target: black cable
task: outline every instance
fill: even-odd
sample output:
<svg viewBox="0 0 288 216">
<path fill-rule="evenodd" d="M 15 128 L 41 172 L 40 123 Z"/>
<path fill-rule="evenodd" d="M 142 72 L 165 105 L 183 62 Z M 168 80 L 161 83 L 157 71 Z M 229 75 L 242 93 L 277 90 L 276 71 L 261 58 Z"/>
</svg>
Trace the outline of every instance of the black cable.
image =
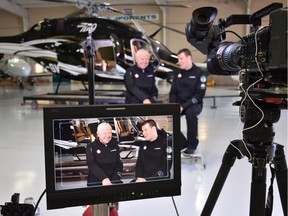
<svg viewBox="0 0 288 216">
<path fill-rule="evenodd" d="M 176 213 L 177 216 L 179 216 L 178 210 L 176 205 L 175 202 L 173 195 L 172 198 L 171 196 L 172 200 Z"/>
<path fill-rule="evenodd" d="M 223 34 L 226 33 L 231 33 L 238 37 L 241 41 L 243 43 L 245 43 L 245 41 L 243 41 L 243 39 L 240 35 L 233 31 L 229 30 L 225 30 L 221 32 L 218 34 L 218 37 Z"/>
<path fill-rule="evenodd" d="M 40 196 L 34 208 L 34 210 L 32 216 L 35 216 L 35 214 L 37 210 L 39 204 L 42 198 L 46 192 L 46 189 L 45 189 Z"/>
</svg>

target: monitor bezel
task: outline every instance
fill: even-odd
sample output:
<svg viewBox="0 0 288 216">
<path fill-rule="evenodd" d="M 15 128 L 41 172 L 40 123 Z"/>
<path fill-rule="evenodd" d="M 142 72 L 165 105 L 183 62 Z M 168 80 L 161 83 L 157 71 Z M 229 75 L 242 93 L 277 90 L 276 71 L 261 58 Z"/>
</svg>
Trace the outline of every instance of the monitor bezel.
<svg viewBox="0 0 288 216">
<path fill-rule="evenodd" d="M 111 104 L 109 105 L 93 105 L 73 106 L 43 107 L 44 133 L 45 159 L 46 179 L 46 193 L 47 209 L 52 209 L 84 205 L 106 203 L 141 199 L 181 195 L 181 168 L 180 147 L 179 143 L 180 137 L 180 108 L 178 104 L 151 104 L 147 105 L 139 104 L 127 104 L 119 105 Z M 173 179 L 166 179 L 141 183 L 113 185 L 109 186 L 95 187 L 80 188 L 65 190 L 55 190 L 55 163 L 53 155 L 55 154 L 53 128 L 53 120 L 58 119 L 89 118 L 107 117 L 142 116 L 156 116 L 158 115 L 171 115 L 173 119 L 173 166 Z"/>
</svg>

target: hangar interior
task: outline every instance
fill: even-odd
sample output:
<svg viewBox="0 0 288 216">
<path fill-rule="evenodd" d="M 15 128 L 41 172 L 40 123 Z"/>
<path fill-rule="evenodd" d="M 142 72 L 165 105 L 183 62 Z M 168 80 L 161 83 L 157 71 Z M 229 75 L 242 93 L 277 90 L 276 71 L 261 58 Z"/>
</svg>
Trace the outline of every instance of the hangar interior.
<svg viewBox="0 0 288 216">
<path fill-rule="evenodd" d="M 199 117 L 199 138 L 200 142 L 198 150 L 201 159 L 181 158 L 181 176 L 182 180 L 181 195 L 175 197 L 175 207 L 171 197 L 165 197 L 124 202 L 120 202 L 118 212 L 119 216 L 178 215 L 184 216 L 189 215 L 200 215 L 222 162 L 222 158 L 229 143 L 233 140 L 242 138 L 243 124 L 240 119 L 239 107 L 231 105 L 240 99 L 239 81 L 237 76 L 227 76 L 209 75 L 209 84 L 204 101 L 204 108 Z M 0 111 L 1 121 L 0 126 L 1 146 L 0 157 L 1 178 L 0 195 L 0 206 L 10 201 L 11 197 L 14 193 L 20 193 L 20 204 L 28 197 L 33 197 L 36 202 L 45 188 L 44 132 L 43 127 L 43 106 L 51 106 L 53 102 L 45 100 L 35 104 L 33 96 L 44 95 L 55 91 L 59 80 L 48 72 L 44 71 L 46 76 L 33 78 L 33 86 L 30 79 L 25 79 L 20 82 L 18 78 L 6 76 L 0 77 Z M 251 14 L 272 2 L 265 0 L 245 0 L 241 1 L 231 0 L 179 1 L 146 0 L 140 2 L 147 4 L 164 4 L 191 5 L 187 8 L 151 6 L 132 7 L 134 1 L 121 0 L 119 1 L 109 1 L 109 3 L 127 3 L 127 6 L 116 6 L 120 10 L 127 10 L 136 15 L 143 14 L 157 17 L 154 21 L 162 25 L 184 32 L 186 23 L 190 22 L 192 11 L 198 7 L 211 6 L 218 8 L 218 18 L 226 18 L 233 14 Z M 52 1 L 28 0 L 2 0 L 0 4 L 0 37 L 16 35 L 24 32 L 43 19 L 61 18 L 78 11 L 77 7 L 68 3 L 59 4 Z M 236 161 L 229 174 L 213 211 L 213 215 L 217 216 L 230 215 L 241 216 L 249 214 L 250 202 L 251 175 L 252 169 L 251 163 L 245 157 Z M 154 37 L 169 48 L 173 53 L 184 47 L 191 49 L 194 63 L 204 63 L 207 57 L 186 41 L 185 35 L 164 28 Z M 274 142 L 283 145 L 287 161 L 287 130 L 287 109 L 281 109 L 281 116 L 278 122 L 274 123 L 275 136 Z M 85 210 L 86 206 L 73 207 L 54 210 L 46 210 L 45 194 L 39 205 L 41 215 L 45 216 L 72 215 L 82 215 Z M 95 88 L 99 90 L 124 92 L 125 88 L 121 82 L 95 82 Z M 60 86 L 59 91 L 77 91 L 84 88 L 80 81 L 66 80 Z M 274 202 L 273 215 L 283 215 L 280 197 L 276 181 L 274 187 Z M 160 80 L 156 83 L 160 93 L 166 100 L 171 85 L 167 82 Z M 158 30 L 159 26 L 140 21 L 142 27 L 147 35 L 151 35 Z M 236 25 L 229 28 L 242 36 L 248 34 L 250 30 L 247 25 Z M 30 59 L 26 59 L 30 66 L 32 74 L 42 74 L 44 69 Z M 267 190 L 270 184 L 271 173 L 267 163 L 267 175 L 266 180 Z M 262 25 L 268 25 L 270 16 L 265 16 L 262 21 Z M 181 129 L 184 133 L 186 129 L 185 120 L 181 118 Z M 227 40 L 238 41 L 239 39 L 229 34 Z M 75 101 L 66 100 L 67 104 L 75 105 Z M 281 0 L 282 5 L 287 8 L 287 1 Z M 104 11 L 104 16 L 115 16 Z M 4 64 L 1 59 L 0 66 Z M 23 82 L 24 86 L 18 86 Z"/>
</svg>

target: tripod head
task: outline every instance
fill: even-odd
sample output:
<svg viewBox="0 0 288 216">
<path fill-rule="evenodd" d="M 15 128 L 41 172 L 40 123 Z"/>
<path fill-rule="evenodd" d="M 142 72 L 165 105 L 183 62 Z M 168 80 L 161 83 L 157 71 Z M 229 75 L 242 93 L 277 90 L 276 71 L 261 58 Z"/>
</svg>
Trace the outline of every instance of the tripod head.
<svg viewBox="0 0 288 216">
<path fill-rule="evenodd" d="M 280 118 L 281 108 L 287 107 L 287 100 L 284 98 L 266 98 L 262 99 L 262 95 L 260 98 L 260 94 L 256 99 L 252 99 L 251 95 L 249 95 L 241 98 L 243 99 L 234 103 L 233 105 L 237 105 L 240 107 L 239 110 L 240 118 L 244 125 L 242 133 L 243 133 L 243 139 L 248 143 L 259 146 L 264 146 L 271 145 L 273 142 L 275 134 L 273 124 L 277 122 Z M 245 92 L 242 91 L 240 95 L 244 96 L 243 95 Z"/>
</svg>

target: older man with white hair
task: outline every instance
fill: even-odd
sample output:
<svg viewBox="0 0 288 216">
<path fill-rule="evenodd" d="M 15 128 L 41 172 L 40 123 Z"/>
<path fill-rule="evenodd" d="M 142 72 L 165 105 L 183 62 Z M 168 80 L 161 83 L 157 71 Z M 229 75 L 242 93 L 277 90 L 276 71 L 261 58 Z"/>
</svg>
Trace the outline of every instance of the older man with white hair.
<svg viewBox="0 0 288 216">
<path fill-rule="evenodd" d="M 130 104 L 135 103 L 139 103 L 148 104 L 157 102 L 158 92 L 155 81 L 155 76 L 153 68 L 150 65 L 150 54 L 147 50 L 143 49 L 139 49 L 136 53 L 135 57 L 136 65 L 133 66 L 127 69 L 126 73 L 124 77 L 124 82 L 126 89 L 126 95 L 125 102 Z"/>
<path fill-rule="evenodd" d="M 89 171 L 87 183 L 88 186 L 99 185 L 110 185 L 116 183 L 122 183 L 121 178 L 122 173 L 123 169 L 123 164 L 120 159 L 119 147 L 117 141 L 112 138 L 112 128 L 110 124 L 105 122 L 103 122 L 98 125 L 97 130 L 97 139 L 93 142 L 87 146 L 86 152 L 88 169 Z"/>
</svg>

